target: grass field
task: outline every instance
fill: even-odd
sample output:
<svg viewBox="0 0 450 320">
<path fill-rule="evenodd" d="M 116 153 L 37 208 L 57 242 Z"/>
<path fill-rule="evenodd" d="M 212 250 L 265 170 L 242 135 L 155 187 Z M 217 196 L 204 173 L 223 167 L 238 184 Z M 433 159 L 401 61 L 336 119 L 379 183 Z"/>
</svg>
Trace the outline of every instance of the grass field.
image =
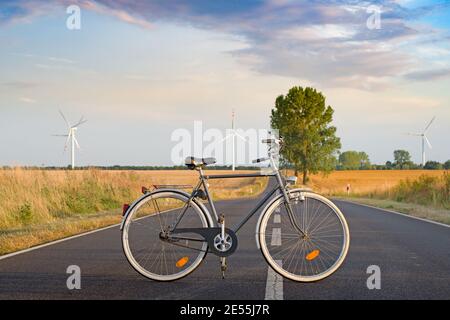
<svg viewBox="0 0 450 320">
<path fill-rule="evenodd" d="M 52 171 L 36 170 L 26 170 L 18 168 L 11 170 L 0 170 L 0 255 L 53 240 L 87 231 L 120 222 L 122 204 L 131 202 L 141 195 L 141 186 L 150 187 L 154 184 L 186 184 L 193 185 L 198 182 L 198 173 L 188 170 L 160 171 L 116 171 L 94 170 L 73 171 L 63 170 Z M 247 178 L 243 179 L 211 180 L 210 186 L 214 199 L 227 199 L 245 196 L 255 196 L 264 189 L 267 182 L 265 178 Z M 222 173 L 230 171 L 208 171 L 208 173 Z"/>
<path fill-rule="evenodd" d="M 15 169 L 11 170 L 0 170 L 0 255 L 50 241 L 120 222 L 122 204 L 130 202 L 141 195 L 141 187 L 156 184 L 185 184 L 194 185 L 198 180 L 197 173 L 189 170 L 163 171 L 117 171 L 95 170 L 71 171 L 65 170 L 51 171 Z M 450 224 L 450 177 L 443 171 L 415 170 L 405 171 L 336 171 L 326 176 L 320 174 L 311 176 L 309 186 L 318 192 L 329 196 L 350 199 L 354 201 L 394 210 L 429 219 Z M 260 178 L 210 180 L 210 186 L 214 199 L 228 199 L 246 196 L 257 196 L 265 187 L 268 179 Z M 229 171 L 207 171 L 211 173 L 229 173 Z M 349 196 L 346 191 L 347 183 L 351 186 Z"/>
<path fill-rule="evenodd" d="M 443 170 L 357 170 L 353 171 L 335 171 L 328 175 L 317 174 L 310 177 L 310 187 L 319 192 L 328 195 L 347 195 L 346 188 L 350 183 L 350 193 L 355 196 L 365 196 L 369 194 L 388 192 L 400 183 L 400 181 L 415 180 L 422 176 L 435 177 L 442 177 L 445 171 Z"/>
<path fill-rule="evenodd" d="M 336 171 L 327 176 L 319 175 L 313 175 L 310 180 L 309 187 L 318 192 L 328 196 L 346 199 L 356 202 L 393 210 L 444 223 L 450 224 L 450 174 L 442 170 L 389 170 L 385 171 Z M 347 195 L 346 185 L 350 184 L 350 191 Z"/>
</svg>

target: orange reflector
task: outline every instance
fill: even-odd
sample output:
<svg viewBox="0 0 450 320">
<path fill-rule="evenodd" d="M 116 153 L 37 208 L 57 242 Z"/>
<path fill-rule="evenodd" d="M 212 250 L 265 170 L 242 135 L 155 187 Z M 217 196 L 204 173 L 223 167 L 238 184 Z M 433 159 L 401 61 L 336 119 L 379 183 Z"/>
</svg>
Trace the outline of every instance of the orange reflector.
<svg viewBox="0 0 450 320">
<path fill-rule="evenodd" d="M 180 268 L 182 267 L 188 262 L 189 258 L 188 257 L 184 257 L 180 259 L 176 262 L 176 267 Z"/>
<path fill-rule="evenodd" d="M 311 261 L 318 257 L 320 253 L 320 251 L 318 250 L 313 250 L 313 251 L 306 255 L 306 260 Z"/>
</svg>

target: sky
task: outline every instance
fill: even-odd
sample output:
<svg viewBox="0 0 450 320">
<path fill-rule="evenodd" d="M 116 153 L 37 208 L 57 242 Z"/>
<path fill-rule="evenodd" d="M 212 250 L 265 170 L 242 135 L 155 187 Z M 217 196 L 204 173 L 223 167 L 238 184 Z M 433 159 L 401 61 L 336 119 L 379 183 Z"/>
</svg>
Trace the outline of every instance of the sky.
<svg viewBox="0 0 450 320">
<path fill-rule="evenodd" d="M 83 115 L 89 120 L 78 129 L 77 136 L 81 148 L 77 153 L 77 165 L 173 165 L 171 153 L 176 143 L 172 139 L 173 132 L 181 128 L 193 131 L 194 121 L 201 121 L 205 129 L 214 128 L 224 131 L 231 126 L 231 112 L 235 109 L 237 129 L 269 128 L 270 112 L 278 95 L 286 94 L 292 86 L 313 86 L 322 92 L 335 111 L 333 124 L 342 143 L 342 150 L 366 151 L 374 164 L 392 160 L 394 149 L 410 150 L 414 162 L 420 162 L 421 144 L 419 137 L 404 135 L 408 132 L 421 132 L 434 115 L 435 119 L 427 134 L 433 148 L 426 150 L 427 159 L 443 162 L 450 158 L 450 1 L 375 1 L 223 0 L 161 1 L 3 0 L 0 4 L 0 165 L 68 165 L 69 153 L 64 151 L 65 139 L 51 134 L 65 134 L 67 130 L 59 109 L 73 125 Z M 67 20 L 74 16 L 66 9 L 72 5 L 80 7 L 80 29 L 67 28 Z M 379 25 L 375 24 L 377 16 L 374 8 L 379 10 Z"/>
</svg>

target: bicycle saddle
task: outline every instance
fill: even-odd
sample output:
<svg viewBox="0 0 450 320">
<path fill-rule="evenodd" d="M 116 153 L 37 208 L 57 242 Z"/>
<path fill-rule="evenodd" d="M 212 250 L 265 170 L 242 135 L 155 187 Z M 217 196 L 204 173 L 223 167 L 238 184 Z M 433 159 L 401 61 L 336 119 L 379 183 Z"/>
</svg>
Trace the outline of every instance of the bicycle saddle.
<svg viewBox="0 0 450 320">
<path fill-rule="evenodd" d="M 216 159 L 212 157 L 204 158 L 198 158 L 190 156 L 185 159 L 185 164 L 191 169 L 216 163 Z"/>
</svg>

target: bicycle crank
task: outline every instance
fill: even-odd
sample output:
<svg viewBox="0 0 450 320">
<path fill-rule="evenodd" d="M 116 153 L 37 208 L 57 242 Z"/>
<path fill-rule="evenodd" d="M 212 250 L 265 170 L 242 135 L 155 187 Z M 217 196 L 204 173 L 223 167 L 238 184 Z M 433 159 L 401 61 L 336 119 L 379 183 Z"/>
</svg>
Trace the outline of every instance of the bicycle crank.
<svg viewBox="0 0 450 320">
<path fill-rule="evenodd" d="M 238 244 L 238 240 L 235 232 L 227 228 L 216 227 L 212 228 L 178 228 L 170 232 L 169 239 L 173 240 L 182 239 L 189 239 L 184 237 L 177 238 L 176 234 L 198 234 L 207 242 L 209 247 L 209 251 L 216 255 L 220 257 L 225 257 L 229 256 L 234 253 L 237 248 Z"/>
</svg>

